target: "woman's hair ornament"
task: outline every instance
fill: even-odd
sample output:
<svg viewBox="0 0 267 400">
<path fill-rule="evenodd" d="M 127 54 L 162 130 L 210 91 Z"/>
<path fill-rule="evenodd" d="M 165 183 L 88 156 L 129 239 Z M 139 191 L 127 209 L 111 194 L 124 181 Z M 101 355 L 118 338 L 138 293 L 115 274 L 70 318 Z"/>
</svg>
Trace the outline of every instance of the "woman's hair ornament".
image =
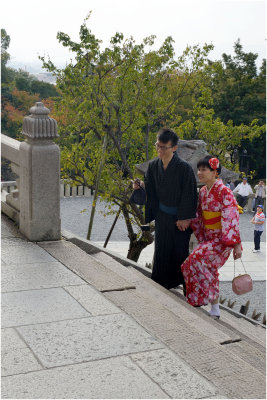
<svg viewBox="0 0 267 400">
<path fill-rule="evenodd" d="M 216 158 L 211 158 L 210 160 L 209 158 L 209 163 L 210 167 L 214 170 L 217 170 L 219 167 L 219 160 Z"/>
</svg>

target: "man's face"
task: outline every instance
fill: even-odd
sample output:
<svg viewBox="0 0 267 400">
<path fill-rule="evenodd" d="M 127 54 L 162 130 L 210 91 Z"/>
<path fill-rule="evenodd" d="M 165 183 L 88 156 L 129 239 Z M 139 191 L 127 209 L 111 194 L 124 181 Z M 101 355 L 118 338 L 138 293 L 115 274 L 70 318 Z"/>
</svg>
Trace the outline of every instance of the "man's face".
<svg viewBox="0 0 267 400">
<path fill-rule="evenodd" d="M 259 186 L 263 186 L 263 181 L 259 181 Z"/>
<path fill-rule="evenodd" d="M 243 184 L 247 184 L 247 180 L 243 179 Z"/>
<path fill-rule="evenodd" d="M 156 149 L 158 154 L 158 156 L 160 159 L 165 158 L 167 158 L 171 156 L 173 152 L 177 150 L 178 146 L 172 146 L 172 142 L 170 141 L 169 141 L 166 143 L 161 142 L 157 140 L 157 141 L 155 144 Z"/>
</svg>

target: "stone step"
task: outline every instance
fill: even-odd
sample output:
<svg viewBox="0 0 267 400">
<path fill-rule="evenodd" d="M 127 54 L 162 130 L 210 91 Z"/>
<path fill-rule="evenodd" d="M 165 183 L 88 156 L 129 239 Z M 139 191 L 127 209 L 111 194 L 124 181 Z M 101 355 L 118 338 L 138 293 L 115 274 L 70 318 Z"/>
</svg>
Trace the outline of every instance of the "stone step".
<svg viewBox="0 0 267 400">
<path fill-rule="evenodd" d="M 230 322 L 229 320 L 230 316 L 227 312 L 222 311 L 221 321 L 216 321 L 217 324 L 209 317 L 207 313 L 203 313 L 201 309 L 196 309 L 187 304 L 183 295 L 179 296 L 176 290 L 170 291 L 164 288 L 145 276 L 143 274 L 131 267 L 124 267 L 105 253 L 100 252 L 93 255 L 94 258 L 105 265 L 110 269 L 126 279 L 136 286 L 136 290 L 153 299 L 159 302 L 165 307 L 179 317 L 188 322 L 206 336 L 218 343 L 241 340 L 241 338 L 238 327 L 239 327 L 239 321 L 243 322 L 233 316 Z M 250 325 L 245 332 L 241 329 L 242 334 L 251 332 L 251 339 L 254 340 L 257 331 L 257 327 L 248 323 Z M 220 323 L 220 322 L 225 320 L 230 326 L 233 318 L 233 329 L 232 329 Z M 265 344 L 262 340 L 256 339 L 263 347 L 263 351 L 265 351 Z M 265 329 L 259 328 L 261 336 L 265 334 Z"/>
<path fill-rule="evenodd" d="M 138 285 L 135 290 L 115 291 L 105 292 L 104 296 L 114 303 L 118 307 L 131 316 L 152 335 L 160 340 L 169 348 L 178 355 L 194 369 L 207 379 L 215 384 L 219 391 L 224 393 L 228 398 L 262 398 L 265 392 L 265 379 L 264 370 L 259 366 L 255 366 L 241 358 L 238 354 L 232 352 L 228 345 L 221 345 L 208 337 L 198 330 L 197 326 L 193 326 L 190 321 L 187 322 L 169 310 L 159 302 L 142 291 L 138 290 Z M 210 325 L 205 325 L 209 329 Z M 218 322 L 213 321 L 215 325 Z"/>
<path fill-rule="evenodd" d="M 259 325 L 254 324 L 242 318 L 238 318 L 225 310 L 221 308 L 221 319 L 238 331 L 252 340 L 259 344 L 265 348 L 266 342 L 266 329 Z M 203 307 L 207 310 L 209 308 L 205 307 Z"/>
<path fill-rule="evenodd" d="M 235 352 L 230 351 L 229 345 L 222 345 L 220 340 L 230 336 L 229 329 L 226 333 L 216 321 L 210 319 L 201 323 L 202 316 L 197 309 L 188 306 L 184 301 L 133 269 L 121 266 L 109 257 L 99 254 L 89 255 L 72 243 L 63 240 L 56 242 L 48 242 L 38 244 L 59 261 L 102 292 L 104 296 L 139 323 L 143 327 L 195 370 L 204 377 L 215 384 L 219 391 L 229 398 L 263 398 L 265 391 L 265 376 L 260 363 L 256 366 L 240 357 L 240 350 L 236 345 Z M 216 328 L 219 339 L 213 339 L 216 334 Z"/>
<path fill-rule="evenodd" d="M 72 243 L 62 240 L 61 241 L 39 242 L 38 245 L 45 250 L 56 259 L 78 275 L 88 283 L 95 287 L 97 289 L 102 292 L 112 290 L 124 290 L 136 287 L 121 276 L 107 268 L 91 256 Z"/>
<path fill-rule="evenodd" d="M 185 322 L 191 327 L 195 327 L 196 331 L 218 344 L 225 345 L 228 352 L 232 353 L 251 365 L 261 373 L 265 373 L 265 347 L 261 341 L 258 347 L 254 340 L 254 335 L 248 338 L 240 333 L 238 329 L 238 321 L 236 317 L 232 316 L 235 323 L 233 329 L 231 324 L 225 326 L 222 321 L 230 322 L 227 319 L 227 312 L 222 311 L 221 321 L 216 321 L 212 319 L 201 309 L 196 309 L 187 304 L 183 296 L 175 290 L 172 292 L 162 287 L 131 267 L 124 267 L 106 254 L 102 253 L 98 253 L 93 256 L 100 262 L 102 262 L 114 271 L 135 284 L 136 288 L 136 293 L 143 297 L 144 303 L 148 299 L 153 302 L 159 303 L 174 314 Z M 257 326 L 252 325 L 251 332 L 256 332 Z M 259 327 L 263 333 L 265 330 Z"/>
</svg>

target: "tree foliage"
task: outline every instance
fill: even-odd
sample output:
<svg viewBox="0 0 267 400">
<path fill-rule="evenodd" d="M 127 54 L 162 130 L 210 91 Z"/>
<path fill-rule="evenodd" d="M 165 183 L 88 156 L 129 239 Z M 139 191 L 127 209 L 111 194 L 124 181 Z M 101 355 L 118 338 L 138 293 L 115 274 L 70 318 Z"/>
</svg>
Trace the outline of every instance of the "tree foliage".
<svg viewBox="0 0 267 400">
<path fill-rule="evenodd" d="M 154 143 L 158 129 L 166 125 L 175 129 L 181 138 L 192 139 L 204 139 L 211 153 L 219 156 L 226 167 L 233 167 L 238 171 L 238 165 L 233 157 L 235 147 L 239 149 L 244 141 L 259 140 L 264 130 L 255 111 L 249 120 L 243 117 L 251 97 L 244 98 L 247 89 L 251 95 L 256 75 L 255 65 L 255 56 L 251 53 L 245 55 L 239 42 L 235 44 L 236 57 L 223 55 L 223 62 L 212 63 L 207 59 L 213 45 L 187 47 L 179 57 L 175 57 L 172 38 L 168 36 L 158 50 L 153 49 L 155 36 L 147 37 L 138 45 L 132 37 L 125 40 L 123 34 L 117 33 L 111 38 L 109 47 L 101 50 L 101 41 L 86 27 L 89 15 L 80 28 L 79 42 L 73 42 L 67 33 L 59 32 L 57 38 L 61 44 L 75 54 L 75 58 L 65 69 L 58 69 L 50 59 L 41 58 L 45 68 L 57 76 L 57 82 L 61 95 L 56 105 L 55 115 L 59 121 L 60 143 L 62 151 L 62 176 L 85 186 L 94 186 L 98 167 L 102 154 L 102 144 L 104 136 L 108 136 L 108 150 L 105 156 L 105 166 L 102 173 L 100 188 L 102 198 L 111 204 L 110 208 L 112 213 L 114 204 L 120 207 L 124 216 L 130 240 L 128 257 L 137 260 L 141 251 L 152 240 L 151 233 L 140 231 L 140 226 L 144 221 L 142 210 L 129 203 L 131 188 L 130 180 L 135 176 L 135 165 L 155 157 Z M 241 78 L 243 89 L 234 100 L 230 93 L 235 93 Z M 257 87 L 258 95 L 263 86 L 262 80 Z M 225 101 L 229 94 L 229 106 Z M 239 102 L 244 102 L 240 111 Z"/>
<path fill-rule="evenodd" d="M 211 90 L 212 104 L 215 118 L 219 118 L 227 126 L 231 125 L 230 135 L 228 139 L 228 150 L 233 159 L 234 149 L 238 150 L 241 157 L 245 150 L 249 156 L 249 169 L 254 170 L 258 178 L 264 177 L 266 165 L 265 161 L 266 157 L 265 144 L 266 131 L 265 127 L 266 113 L 266 60 L 264 60 L 258 73 L 256 63 L 258 55 L 251 52 L 245 53 L 239 39 L 234 45 L 234 56 L 223 54 L 221 61 L 211 63 L 207 71 L 210 77 L 207 81 Z"/>
<path fill-rule="evenodd" d="M 192 96 L 203 79 L 202 72 L 207 61 L 207 56 L 212 47 L 211 45 L 188 47 L 180 57 L 175 58 L 172 38 L 168 36 L 157 51 L 153 49 L 155 36 L 146 37 L 139 45 L 132 38 L 124 39 L 123 34 L 117 33 L 111 38 L 109 47 L 101 49 L 100 42 L 86 25 L 86 19 L 80 28 L 80 42 L 73 42 L 67 34 L 60 32 L 57 37 L 62 44 L 75 54 L 75 60 L 64 69 L 57 69 L 51 60 L 42 59 L 45 67 L 57 76 L 57 83 L 62 96 L 57 103 L 56 114 L 60 118 L 65 115 L 64 123 L 59 124 L 60 142 L 62 153 L 62 166 L 64 175 L 78 184 L 90 186 L 94 185 L 104 136 L 108 135 L 108 148 L 105 165 L 102 173 L 100 189 L 102 198 L 121 207 L 127 227 L 130 240 L 130 247 L 128 257 L 137 260 L 141 250 L 152 241 L 150 232 L 140 232 L 140 225 L 144 223 L 143 215 L 139 208 L 129 203 L 131 189 L 130 180 L 135 176 L 135 165 L 151 159 L 155 154 L 154 145 L 157 131 L 162 126 L 167 125 L 177 130 L 182 118 L 177 112 L 182 100 Z"/>
</svg>

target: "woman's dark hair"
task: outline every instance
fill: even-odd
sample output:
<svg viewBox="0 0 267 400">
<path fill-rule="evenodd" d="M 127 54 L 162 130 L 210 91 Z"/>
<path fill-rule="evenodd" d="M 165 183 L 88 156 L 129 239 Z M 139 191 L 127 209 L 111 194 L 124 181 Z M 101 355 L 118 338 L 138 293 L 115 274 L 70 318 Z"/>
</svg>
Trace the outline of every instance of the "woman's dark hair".
<svg viewBox="0 0 267 400">
<path fill-rule="evenodd" d="M 197 164 L 197 168 L 202 167 L 206 167 L 210 169 L 212 172 L 213 170 L 210 165 L 209 162 L 210 159 L 215 157 L 211 156 L 205 156 L 205 157 L 199 160 Z M 219 167 L 216 170 L 219 175 L 221 172 L 221 163 L 219 163 Z"/>
<path fill-rule="evenodd" d="M 177 145 L 179 140 L 178 136 L 175 132 L 168 128 L 162 128 L 159 132 L 157 136 L 157 138 L 160 142 L 165 143 L 171 141 L 171 143 L 173 147 Z"/>
</svg>

